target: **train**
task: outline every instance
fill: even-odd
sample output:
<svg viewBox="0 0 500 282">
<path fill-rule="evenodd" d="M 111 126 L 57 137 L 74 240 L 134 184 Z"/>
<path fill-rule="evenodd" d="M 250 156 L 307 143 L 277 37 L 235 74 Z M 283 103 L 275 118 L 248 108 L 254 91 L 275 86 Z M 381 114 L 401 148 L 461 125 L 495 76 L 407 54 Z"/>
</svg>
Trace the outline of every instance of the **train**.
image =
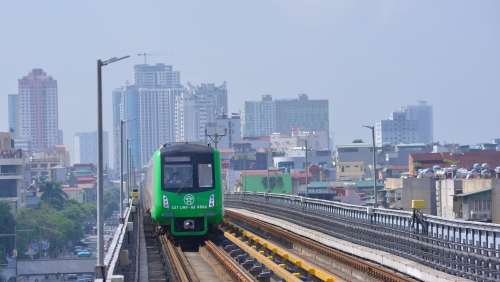
<svg viewBox="0 0 500 282">
<path fill-rule="evenodd" d="M 146 210 L 150 213 L 153 224 L 161 234 L 170 234 L 174 236 L 199 236 L 206 235 L 210 230 L 215 229 L 224 216 L 222 177 L 220 154 L 216 148 L 211 147 L 209 143 L 199 142 L 171 142 L 163 145 L 156 151 L 148 163 L 146 183 L 143 193 L 145 197 Z"/>
</svg>

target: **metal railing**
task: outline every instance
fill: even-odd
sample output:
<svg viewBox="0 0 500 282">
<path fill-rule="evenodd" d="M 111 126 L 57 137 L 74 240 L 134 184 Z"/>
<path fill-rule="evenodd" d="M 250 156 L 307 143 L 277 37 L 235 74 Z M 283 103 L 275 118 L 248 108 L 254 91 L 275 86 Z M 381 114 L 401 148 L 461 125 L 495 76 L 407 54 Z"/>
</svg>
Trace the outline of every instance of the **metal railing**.
<svg viewBox="0 0 500 282">
<path fill-rule="evenodd" d="M 242 208 L 291 221 L 309 228 L 358 244 L 392 253 L 445 272 L 451 274 L 472 279 L 500 279 L 500 225 L 485 223 L 454 220 L 404 211 L 370 208 L 323 200 L 313 199 L 290 195 L 245 192 L 225 195 L 225 207 Z"/>
</svg>

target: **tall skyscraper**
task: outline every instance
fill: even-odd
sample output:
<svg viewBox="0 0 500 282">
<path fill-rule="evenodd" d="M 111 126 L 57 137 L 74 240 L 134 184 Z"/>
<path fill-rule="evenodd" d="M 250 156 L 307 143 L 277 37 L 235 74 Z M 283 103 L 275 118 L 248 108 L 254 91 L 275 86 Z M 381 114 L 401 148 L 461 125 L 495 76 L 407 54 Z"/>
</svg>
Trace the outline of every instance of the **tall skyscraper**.
<svg viewBox="0 0 500 282">
<path fill-rule="evenodd" d="M 181 95 L 184 91 L 183 87 L 169 88 L 160 87 L 152 89 L 146 88 L 139 89 L 139 127 L 140 149 L 140 162 L 142 166 L 147 165 L 154 152 L 164 143 L 175 141 L 174 117 L 175 105 L 175 97 Z"/>
<path fill-rule="evenodd" d="M 31 138 L 33 143 L 33 148 L 34 152 L 41 152 L 43 149 L 53 147 L 58 143 L 58 104 L 57 81 L 52 78 L 52 76 L 48 76 L 42 69 L 33 69 L 29 74 L 18 81 L 18 115 L 19 119 L 18 130 L 18 136 L 22 138 Z"/>
<path fill-rule="evenodd" d="M 146 166 L 154 153 L 163 143 L 177 141 L 207 141 L 204 132 L 206 123 L 215 120 L 215 111 L 227 110 L 227 91 L 225 82 L 219 86 L 212 84 L 203 84 L 196 86 L 189 84 L 185 89 L 180 83 L 180 71 L 173 71 L 172 65 L 158 64 L 151 66 L 146 64 L 134 65 L 134 85 L 113 90 L 113 130 L 114 142 L 113 151 L 115 168 L 119 170 L 120 156 L 120 120 L 128 121 L 124 127 L 124 145 L 127 139 L 131 139 L 130 144 L 134 158 L 135 167 Z M 126 152 L 124 152 L 124 162 L 126 163 Z"/>
<path fill-rule="evenodd" d="M 113 115 L 114 155 L 114 161 L 115 169 L 120 169 L 120 121 L 125 121 L 123 128 L 123 151 L 125 171 L 126 171 L 126 163 L 128 162 L 127 139 L 131 139 L 128 144 L 131 149 L 134 156 L 134 163 L 136 167 L 139 167 L 140 162 L 139 157 L 140 153 L 139 142 L 140 144 L 139 127 L 139 114 L 138 99 L 139 93 L 138 88 L 134 85 L 128 85 L 124 87 L 115 89 L 113 92 Z"/>
<path fill-rule="evenodd" d="M 275 99 L 276 107 L 276 131 L 279 133 L 290 134 L 291 130 L 298 127 L 309 129 L 311 131 L 320 131 L 329 132 L 329 104 L 327 99 L 319 100 L 309 100 L 307 94 L 299 94 L 297 99 Z"/>
<path fill-rule="evenodd" d="M 81 132 L 75 133 L 75 163 L 91 163 L 97 166 L 98 160 L 98 141 L 97 131 L 93 132 Z M 103 162 L 104 168 L 109 167 L 109 159 L 108 132 L 104 131 L 103 134 Z"/>
<path fill-rule="evenodd" d="M 124 148 L 127 144 L 126 139 L 129 139 L 129 147 L 133 156 L 134 162 L 135 167 L 140 167 L 139 162 L 139 158 L 140 150 L 139 145 L 140 141 L 139 128 L 139 115 L 138 96 L 139 94 L 138 87 L 134 85 L 123 87 L 122 98 L 123 100 L 121 114 L 122 120 L 127 121 L 124 125 Z M 125 160 L 127 160 L 126 153 L 125 155 Z"/>
<path fill-rule="evenodd" d="M 18 138 L 18 94 L 8 94 L 8 119 L 10 131 L 14 132 L 14 138 Z"/>
<path fill-rule="evenodd" d="M 218 112 L 227 110 L 227 92 L 225 81 L 221 86 L 215 88 L 215 84 L 202 84 L 198 86 L 193 86 L 188 82 L 185 93 L 176 97 L 175 116 L 175 139 L 177 142 L 190 141 L 206 141 L 205 130 L 207 124 L 215 121 L 217 113 Z"/>
<path fill-rule="evenodd" d="M 162 86 L 168 88 L 179 87 L 180 83 L 180 71 L 173 71 L 173 65 L 167 65 L 160 63 L 154 66 L 146 64 L 134 65 L 134 85 L 138 88 L 153 88 L 158 86 Z"/>
<path fill-rule="evenodd" d="M 329 132 L 329 109 L 328 100 L 309 100 L 307 94 L 299 94 L 299 98 L 289 99 L 276 99 L 273 101 L 271 95 L 263 95 L 261 101 L 254 102 L 244 101 L 242 108 L 242 131 L 243 137 L 249 137 L 266 136 L 275 133 L 285 134 L 289 135 L 293 128 L 303 128 L 312 131 L 320 131 Z"/>
<path fill-rule="evenodd" d="M 419 129 L 420 137 L 420 142 L 427 144 L 435 141 L 433 137 L 433 110 L 432 105 L 427 105 L 427 101 L 418 101 L 416 105 L 408 105 L 403 108 L 405 113 L 408 120 L 417 120 Z"/>
<path fill-rule="evenodd" d="M 120 139 L 121 107 L 120 107 L 122 99 L 122 88 L 115 88 L 112 92 L 112 100 L 113 122 L 113 159 L 114 167 L 115 171 L 119 171 L 120 167 Z"/>
<path fill-rule="evenodd" d="M 272 95 L 263 95 L 261 101 L 246 101 L 242 103 L 241 115 L 242 133 L 242 137 L 249 137 L 266 136 L 276 132 L 276 105 L 272 99 Z"/>
<path fill-rule="evenodd" d="M 395 110 L 390 116 L 388 120 L 383 120 L 376 122 L 375 127 L 376 146 L 381 146 L 384 144 L 398 145 L 404 143 L 421 143 L 428 144 L 433 141 L 433 121 L 432 106 L 428 105 L 425 101 L 419 101 L 417 105 L 409 105 Z"/>
</svg>

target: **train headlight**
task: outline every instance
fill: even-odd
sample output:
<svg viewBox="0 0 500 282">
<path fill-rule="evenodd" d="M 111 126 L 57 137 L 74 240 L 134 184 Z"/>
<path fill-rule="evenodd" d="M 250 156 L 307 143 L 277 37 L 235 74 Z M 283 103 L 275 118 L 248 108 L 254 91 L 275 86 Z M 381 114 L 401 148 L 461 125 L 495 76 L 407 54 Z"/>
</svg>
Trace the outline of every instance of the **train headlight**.
<svg viewBox="0 0 500 282">
<path fill-rule="evenodd" d="M 215 203 L 215 198 L 214 194 L 212 194 L 209 199 L 209 202 L 208 207 L 210 208 L 214 207 Z"/>
<path fill-rule="evenodd" d="M 169 208 L 169 204 L 167 196 L 163 195 L 163 207 L 165 208 Z"/>
</svg>

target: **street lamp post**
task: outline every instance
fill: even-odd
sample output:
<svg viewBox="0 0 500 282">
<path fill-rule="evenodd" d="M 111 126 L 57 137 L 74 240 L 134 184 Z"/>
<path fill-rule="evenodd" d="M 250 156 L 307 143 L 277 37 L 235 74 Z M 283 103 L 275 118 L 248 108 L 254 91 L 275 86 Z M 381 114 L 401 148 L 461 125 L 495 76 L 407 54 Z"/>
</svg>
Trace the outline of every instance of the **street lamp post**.
<svg viewBox="0 0 500 282">
<path fill-rule="evenodd" d="M 97 229 L 98 237 L 97 246 L 98 260 L 95 269 L 96 277 L 106 279 L 106 267 L 104 264 L 104 232 L 103 234 L 104 222 L 103 189 L 103 132 L 102 109 L 102 75 L 101 71 L 102 67 L 109 64 L 129 57 L 128 55 L 120 58 L 115 57 L 105 61 L 97 60 L 97 77 L 98 87 L 97 91 L 98 117 L 98 181 L 97 204 L 97 222 L 98 220 Z"/>
<path fill-rule="evenodd" d="M 375 141 L 374 126 L 370 126 L 362 125 L 363 127 L 371 129 L 372 133 L 372 138 L 373 146 L 372 151 L 373 149 L 373 169 L 372 176 L 373 180 L 374 196 L 374 207 L 378 206 L 377 205 L 376 183 L 376 176 L 375 178 L 376 170 L 376 152 Z"/>
<path fill-rule="evenodd" d="M 128 163 L 128 169 L 127 194 L 127 202 L 128 204 L 130 194 L 132 178 L 132 148 L 130 147 L 128 147 L 128 159 L 127 157 Z"/>
<path fill-rule="evenodd" d="M 299 141 L 305 142 L 305 163 L 306 181 L 306 192 L 305 194 L 307 199 L 308 195 L 308 148 L 307 146 L 308 140 L 301 140 Z"/>
<path fill-rule="evenodd" d="M 134 156 L 135 155 L 131 154 L 131 169 L 132 173 L 131 178 L 131 183 L 132 185 L 130 190 L 129 193 L 132 193 L 135 188 L 135 169 L 134 160 Z"/>
<path fill-rule="evenodd" d="M 120 122 L 120 223 L 124 223 L 123 216 L 123 190 L 123 176 L 124 172 L 123 163 L 123 125 L 126 123 L 136 119 L 132 119 L 132 120 L 123 121 L 122 119 Z"/>
</svg>

